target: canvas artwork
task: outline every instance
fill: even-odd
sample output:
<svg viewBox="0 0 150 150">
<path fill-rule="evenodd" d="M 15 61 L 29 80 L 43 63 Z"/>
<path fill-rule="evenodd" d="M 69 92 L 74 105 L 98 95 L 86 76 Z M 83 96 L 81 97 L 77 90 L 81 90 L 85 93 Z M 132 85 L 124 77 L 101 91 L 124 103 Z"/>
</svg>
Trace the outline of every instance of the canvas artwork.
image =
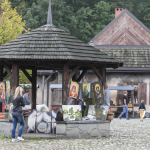
<svg viewBox="0 0 150 150">
<path fill-rule="evenodd" d="M 107 115 L 109 106 L 95 106 L 96 118 L 96 120 L 106 120 L 107 119 Z"/>
<path fill-rule="evenodd" d="M 96 105 L 100 105 L 104 104 L 104 100 L 103 91 L 102 83 L 100 81 L 96 83 L 94 83 L 94 89 L 95 97 L 95 101 Z"/>
<path fill-rule="evenodd" d="M 6 93 L 5 86 L 5 82 L 0 82 L 0 102 L 2 102 L 6 100 L 6 96 L 5 91 Z"/>
<path fill-rule="evenodd" d="M 62 105 L 63 115 L 63 120 L 66 121 L 82 121 L 82 116 L 81 105 Z"/>
<path fill-rule="evenodd" d="M 36 109 L 32 109 L 30 113 L 28 113 L 28 122 L 27 133 L 35 133 L 35 129 L 36 117 L 37 113 Z"/>
<path fill-rule="evenodd" d="M 89 83 L 83 83 L 82 86 L 82 98 L 90 98 L 91 96 L 91 84 Z"/>
<path fill-rule="evenodd" d="M 87 117 L 91 120 L 96 120 L 96 116 L 95 105 L 89 105 L 88 113 Z"/>
<path fill-rule="evenodd" d="M 36 123 L 36 133 L 49 133 L 50 135 L 51 131 L 51 112 L 37 112 Z"/>
<path fill-rule="evenodd" d="M 89 105 L 88 114 L 88 116 L 87 117 L 91 120 L 106 120 L 107 119 L 107 115 L 109 106 L 105 106 L 101 105 L 102 106 Z"/>
<path fill-rule="evenodd" d="M 11 104 L 13 103 L 9 104 L 9 110 L 8 119 L 11 120 L 12 120 L 12 114 L 13 104 Z"/>
<path fill-rule="evenodd" d="M 69 97 L 77 99 L 79 91 L 79 84 L 76 82 L 71 81 L 70 88 Z"/>
<path fill-rule="evenodd" d="M 10 81 L 8 81 L 10 80 L 6 81 L 6 97 L 7 103 L 8 103 L 10 96 Z"/>
</svg>

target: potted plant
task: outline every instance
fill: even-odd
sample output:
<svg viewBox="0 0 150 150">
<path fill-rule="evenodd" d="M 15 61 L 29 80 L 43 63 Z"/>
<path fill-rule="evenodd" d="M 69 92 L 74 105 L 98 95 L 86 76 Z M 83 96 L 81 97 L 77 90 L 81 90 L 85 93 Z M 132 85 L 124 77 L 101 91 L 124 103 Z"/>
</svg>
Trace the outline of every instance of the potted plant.
<svg viewBox="0 0 150 150">
<path fill-rule="evenodd" d="M 108 111 L 107 118 L 107 120 L 113 120 L 114 114 L 115 113 L 110 112 L 110 108 Z"/>
</svg>

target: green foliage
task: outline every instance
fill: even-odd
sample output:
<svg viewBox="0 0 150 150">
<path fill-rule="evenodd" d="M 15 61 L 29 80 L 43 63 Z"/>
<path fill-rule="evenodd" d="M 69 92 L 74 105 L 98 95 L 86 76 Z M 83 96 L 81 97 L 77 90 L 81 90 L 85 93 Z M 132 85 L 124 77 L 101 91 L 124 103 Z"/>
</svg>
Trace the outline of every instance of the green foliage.
<svg viewBox="0 0 150 150">
<path fill-rule="evenodd" d="M 0 138 L 1 140 L 7 138 L 5 137 L 7 136 L 4 135 L 0 136 Z"/>
<path fill-rule="evenodd" d="M 20 69 L 19 71 L 19 84 L 29 84 L 30 83 L 28 79 Z M 26 70 L 30 76 L 31 74 L 32 76 L 32 70 Z"/>
</svg>

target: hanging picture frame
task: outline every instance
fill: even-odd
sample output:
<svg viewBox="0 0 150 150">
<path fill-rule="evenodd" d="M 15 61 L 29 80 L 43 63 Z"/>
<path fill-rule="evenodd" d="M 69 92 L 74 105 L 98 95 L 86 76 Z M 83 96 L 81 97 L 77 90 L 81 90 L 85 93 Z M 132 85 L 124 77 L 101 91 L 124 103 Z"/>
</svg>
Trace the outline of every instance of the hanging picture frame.
<svg viewBox="0 0 150 150">
<path fill-rule="evenodd" d="M 7 82 L 3 81 L 1 82 L 0 83 L 0 102 L 4 102 L 6 99 L 6 83 Z"/>
<path fill-rule="evenodd" d="M 91 83 L 84 83 L 80 84 L 82 96 L 82 99 L 87 98 L 92 98 L 92 88 Z"/>
<path fill-rule="evenodd" d="M 8 80 L 6 80 L 6 99 L 7 105 L 10 99 L 10 81 Z"/>
<path fill-rule="evenodd" d="M 69 97 L 72 98 L 77 99 L 78 98 L 79 90 L 79 84 L 77 82 L 71 81 L 69 91 Z"/>
</svg>

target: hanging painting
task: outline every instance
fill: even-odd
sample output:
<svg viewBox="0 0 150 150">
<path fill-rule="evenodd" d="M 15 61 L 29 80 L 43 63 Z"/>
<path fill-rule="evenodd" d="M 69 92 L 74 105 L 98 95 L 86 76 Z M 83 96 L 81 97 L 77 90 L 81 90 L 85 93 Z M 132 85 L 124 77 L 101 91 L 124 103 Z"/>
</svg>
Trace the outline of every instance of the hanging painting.
<svg viewBox="0 0 150 150">
<path fill-rule="evenodd" d="M 79 84 L 76 82 L 71 81 L 70 88 L 69 97 L 76 99 L 77 99 L 79 90 Z"/>
<path fill-rule="evenodd" d="M 91 84 L 89 83 L 82 83 L 82 96 L 83 100 L 85 98 L 91 98 Z"/>
<path fill-rule="evenodd" d="M 6 100 L 6 96 L 5 91 L 6 93 L 5 88 L 5 82 L 0 82 L 0 102 L 2 102 Z"/>
<path fill-rule="evenodd" d="M 8 103 L 10 96 L 10 81 L 8 79 L 6 82 L 6 99 L 7 103 Z"/>
<path fill-rule="evenodd" d="M 107 115 L 109 106 L 105 106 L 101 105 L 102 106 L 89 105 L 88 114 L 88 116 L 87 117 L 91 120 L 106 120 L 107 119 Z"/>
<path fill-rule="evenodd" d="M 81 105 L 62 105 L 63 115 L 63 120 L 66 121 L 82 121 L 82 116 Z"/>
<path fill-rule="evenodd" d="M 50 135 L 51 131 L 51 112 L 37 112 L 36 125 L 36 132 L 39 133 L 49 133 Z"/>
<path fill-rule="evenodd" d="M 94 89 L 95 97 L 95 101 L 96 105 L 100 105 L 104 104 L 104 98 L 103 93 L 103 89 L 101 81 L 94 83 Z"/>
<path fill-rule="evenodd" d="M 35 133 L 35 129 L 36 117 L 37 112 L 36 109 L 32 109 L 30 113 L 28 113 L 28 122 L 27 133 Z"/>
</svg>

